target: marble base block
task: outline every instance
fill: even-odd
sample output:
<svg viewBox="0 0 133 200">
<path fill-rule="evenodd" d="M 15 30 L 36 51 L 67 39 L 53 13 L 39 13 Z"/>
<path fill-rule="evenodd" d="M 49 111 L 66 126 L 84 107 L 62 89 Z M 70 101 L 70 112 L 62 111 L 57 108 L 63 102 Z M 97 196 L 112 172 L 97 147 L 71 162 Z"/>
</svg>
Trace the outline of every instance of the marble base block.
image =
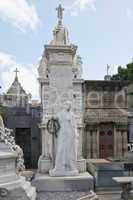
<svg viewBox="0 0 133 200">
<path fill-rule="evenodd" d="M 94 189 L 94 183 L 93 178 L 90 174 L 86 172 L 87 173 L 79 174 L 78 176 L 60 177 L 50 177 L 49 175 L 39 174 L 36 175 L 35 179 L 32 184 L 36 187 L 38 192 L 59 192 L 66 191 L 64 192 L 77 191 L 89 191 Z"/>
</svg>

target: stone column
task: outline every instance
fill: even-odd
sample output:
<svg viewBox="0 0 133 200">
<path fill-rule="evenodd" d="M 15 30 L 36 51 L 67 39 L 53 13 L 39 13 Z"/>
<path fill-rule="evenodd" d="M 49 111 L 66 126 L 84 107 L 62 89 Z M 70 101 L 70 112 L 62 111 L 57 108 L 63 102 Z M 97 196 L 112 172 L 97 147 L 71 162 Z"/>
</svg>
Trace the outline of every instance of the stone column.
<svg viewBox="0 0 133 200">
<path fill-rule="evenodd" d="M 100 155 L 99 148 L 100 148 L 99 145 L 100 141 L 99 143 L 99 128 L 98 126 L 97 133 L 97 139 L 96 137 L 97 141 L 97 144 L 96 142 L 97 148 L 97 157 L 98 159 Z"/>
<path fill-rule="evenodd" d="M 87 131 L 87 139 L 86 144 L 87 142 L 87 147 L 86 152 L 87 150 L 87 159 L 90 159 L 91 157 L 91 136 L 90 131 Z"/>
<path fill-rule="evenodd" d="M 78 138 L 78 147 L 77 151 L 78 157 L 78 166 L 79 172 L 85 172 L 86 170 L 86 161 L 83 157 L 83 141 L 84 133 L 83 116 L 83 101 L 82 90 L 82 86 L 83 80 L 81 79 L 73 79 L 73 105 L 74 113 L 77 119 L 77 129 L 79 137 Z"/>
<path fill-rule="evenodd" d="M 78 128 L 78 135 L 79 133 L 78 142 L 77 157 L 78 160 L 77 161 L 78 169 L 80 173 L 87 171 L 86 170 L 86 161 L 83 157 L 83 128 L 84 127 L 80 126 Z"/>
<path fill-rule="evenodd" d="M 121 159 L 122 157 L 122 135 L 120 130 L 118 130 L 117 133 L 117 158 Z"/>
<path fill-rule="evenodd" d="M 47 131 L 46 129 L 46 125 L 41 125 L 40 129 L 41 127 L 42 141 L 42 154 L 39 159 L 38 164 L 38 169 L 40 173 L 48 173 L 52 165 L 52 159 L 50 158 L 52 158 L 51 154 L 52 155 L 51 153 L 52 149 L 51 151 L 52 144 L 50 144 L 51 142 L 51 137 Z"/>
<path fill-rule="evenodd" d="M 78 127 L 78 133 L 79 135 L 78 142 L 79 140 L 78 145 L 78 153 L 77 154 L 78 160 L 83 158 L 83 151 L 82 147 L 83 141 L 83 128 L 82 127 Z"/>
<path fill-rule="evenodd" d="M 118 147 L 117 136 L 118 138 L 117 134 L 117 130 L 114 126 L 114 158 L 115 158 L 119 157 L 117 156 L 118 152 Z"/>
<path fill-rule="evenodd" d="M 133 143 L 133 119 L 131 118 L 129 122 L 129 142 L 132 143 Z"/>
<path fill-rule="evenodd" d="M 123 131 L 123 153 L 124 155 L 123 154 L 124 158 L 126 153 L 127 153 L 128 149 L 128 144 L 127 131 Z"/>
<path fill-rule="evenodd" d="M 52 153 L 51 146 L 51 137 L 47 130 L 46 125 L 42 125 L 41 127 L 42 139 L 42 144 L 43 142 L 42 149 L 42 155 L 46 158 L 48 159 L 51 158 L 51 151 Z"/>
<path fill-rule="evenodd" d="M 92 134 L 93 142 L 92 144 L 93 148 L 92 147 L 93 151 L 92 149 L 93 153 L 93 158 L 97 158 L 97 130 L 94 130 Z"/>
</svg>

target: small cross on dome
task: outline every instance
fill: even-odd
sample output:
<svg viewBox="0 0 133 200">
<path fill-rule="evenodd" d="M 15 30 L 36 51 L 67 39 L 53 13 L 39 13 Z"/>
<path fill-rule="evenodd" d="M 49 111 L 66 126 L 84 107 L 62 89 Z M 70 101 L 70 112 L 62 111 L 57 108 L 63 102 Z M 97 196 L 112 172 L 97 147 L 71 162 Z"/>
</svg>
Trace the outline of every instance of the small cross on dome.
<svg viewBox="0 0 133 200">
<path fill-rule="evenodd" d="M 18 79 L 18 74 L 19 72 L 17 68 L 16 68 L 14 72 L 15 72 L 15 79 Z"/>
</svg>

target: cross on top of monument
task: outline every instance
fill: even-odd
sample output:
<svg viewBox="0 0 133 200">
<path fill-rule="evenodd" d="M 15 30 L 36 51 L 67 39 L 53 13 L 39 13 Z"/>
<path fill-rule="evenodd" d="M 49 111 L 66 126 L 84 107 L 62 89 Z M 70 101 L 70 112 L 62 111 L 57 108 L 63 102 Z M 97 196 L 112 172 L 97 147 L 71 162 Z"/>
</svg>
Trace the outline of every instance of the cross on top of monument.
<svg viewBox="0 0 133 200">
<path fill-rule="evenodd" d="M 57 11 L 57 16 L 59 20 L 59 24 L 63 23 L 62 22 L 63 17 L 63 13 L 64 9 L 60 3 L 59 5 L 56 9 Z"/>
<path fill-rule="evenodd" d="M 16 68 L 14 72 L 15 72 L 15 80 L 18 80 L 18 74 L 19 72 L 17 68 Z"/>
<path fill-rule="evenodd" d="M 110 66 L 107 64 L 107 77 L 109 74 Z"/>
</svg>

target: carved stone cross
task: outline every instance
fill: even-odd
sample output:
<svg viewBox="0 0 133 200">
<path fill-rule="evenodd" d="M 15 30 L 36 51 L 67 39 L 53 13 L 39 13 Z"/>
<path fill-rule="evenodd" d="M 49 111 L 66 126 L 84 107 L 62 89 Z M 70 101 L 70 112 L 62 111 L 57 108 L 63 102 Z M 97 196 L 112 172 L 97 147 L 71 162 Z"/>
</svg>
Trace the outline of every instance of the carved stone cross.
<svg viewBox="0 0 133 200">
<path fill-rule="evenodd" d="M 109 74 L 110 66 L 107 64 L 107 77 Z"/>
<path fill-rule="evenodd" d="M 19 72 L 17 68 L 16 69 L 15 71 L 14 71 L 16 75 L 16 78 Z"/>
<path fill-rule="evenodd" d="M 58 8 L 56 8 L 57 12 L 58 19 L 61 21 L 63 18 L 63 13 L 64 9 L 60 3 Z"/>
</svg>

